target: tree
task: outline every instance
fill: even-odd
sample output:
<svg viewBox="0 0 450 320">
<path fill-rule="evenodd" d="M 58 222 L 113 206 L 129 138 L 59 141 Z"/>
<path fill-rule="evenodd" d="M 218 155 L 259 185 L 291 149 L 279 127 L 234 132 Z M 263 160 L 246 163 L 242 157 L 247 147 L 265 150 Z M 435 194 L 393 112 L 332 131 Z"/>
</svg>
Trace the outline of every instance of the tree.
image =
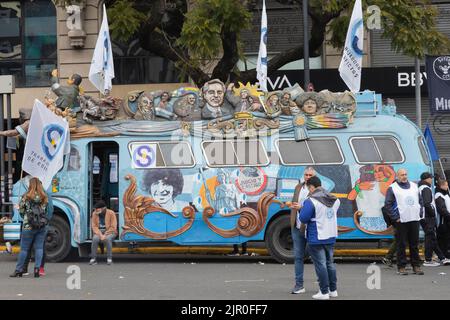
<svg viewBox="0 0 450 320">
<path fill-rule="evenodd" d="M 244 58 L 240 36 L 241 31 L 250 27 L 253 13 L 259 0 L 154 0 L 148 1 L 106 0 L 111 31 L 113 38 L 124 41 L 137 36 L 143 48 L 157 55 L 171 60 L 200 86 L 213 77 L 226 82 L 232 74 L 236 79 L 243 82 L 256 82 L 256 70 L 241 72 L 236 69 L 236 62 Z M 436 29 L 437 8 L 428 0 L 369 0 L 363 0 L 363 11 L 370 5 L 377 5 L 380 9 L 383 32 L 382 36 L 391 40 L 391 49 L 409 56 L 422 58 L 426 53 L 433 54 L 447 53 L 450 49 L 450 40 Z M 344 43 L 354 0 L 309 0 L 309 16 L 311 20 L 311 32 L 309 38 L 309 53 L 312 58 L 320 55 L 327 32 L 331 32 L 330 44 L 340 49 Z M 275 56 L 269 61 L 268 68 L 269 74 L 290 62 L 303 58 L 303 45 L 300 44 Z M 301 5 L 302 0 L 276 0 L 281 3 Z"/>
</svg>

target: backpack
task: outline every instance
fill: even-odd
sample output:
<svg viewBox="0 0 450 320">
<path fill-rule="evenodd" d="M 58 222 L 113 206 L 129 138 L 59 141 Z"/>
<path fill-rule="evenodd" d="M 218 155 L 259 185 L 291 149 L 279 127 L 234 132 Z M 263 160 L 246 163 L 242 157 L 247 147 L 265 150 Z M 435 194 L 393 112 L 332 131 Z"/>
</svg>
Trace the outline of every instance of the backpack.
<svg viewBox="0 0 450 320">
<path fill-rule="evenodd" d="M 389 212 L 388 210 L 384 205 L 381 209 L 383 216 L 385 222 L 387 226 L 388 227 L 394 224 L 393 223 L 393 222 L 389 214 Z"/>
<path fill-rule="evenodd" d="M 31 201 L 29 202 L 30 206 L 30 209 L 27 214 L 28 219 L 28 223 L 32 229 L 40 229 L 44 227 L 48 224 L 48 220 L 45 208 L 43 208 L 41 203 L 39 202 Z"/>
</svg>

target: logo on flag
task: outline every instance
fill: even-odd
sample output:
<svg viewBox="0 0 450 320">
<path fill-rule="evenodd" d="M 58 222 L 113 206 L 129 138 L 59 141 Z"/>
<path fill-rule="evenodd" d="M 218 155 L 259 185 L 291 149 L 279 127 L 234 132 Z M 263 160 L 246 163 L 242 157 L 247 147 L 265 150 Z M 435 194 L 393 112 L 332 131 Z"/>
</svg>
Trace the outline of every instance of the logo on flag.
<svg viewBox="0 0 450 320">
<path fill-rule="evenodd" d="M 156 168 L 156 144 L 147 144 L 140 143 L 131 145 L 132 165 L 132 169 L 139 169 Z"/>
<path fill-rule="evenodd" d="M 450 80 L 450 56 L 443 56 L 435 59 L 433 65 L 433 70 L 437 77 L 441 79 L 442 80 L 446 81 Z"/>
<path fill-rule="evenodd" d="M 62 126 L 55 124 L 50 124 L 45 127 L 43 133 L 42 137 L 41 142 L 42 149 L 48 160 L 53 160 L 55 156 L 59 151 L 61 147 L 65 137 L 65 130 Z"/>
</svg>

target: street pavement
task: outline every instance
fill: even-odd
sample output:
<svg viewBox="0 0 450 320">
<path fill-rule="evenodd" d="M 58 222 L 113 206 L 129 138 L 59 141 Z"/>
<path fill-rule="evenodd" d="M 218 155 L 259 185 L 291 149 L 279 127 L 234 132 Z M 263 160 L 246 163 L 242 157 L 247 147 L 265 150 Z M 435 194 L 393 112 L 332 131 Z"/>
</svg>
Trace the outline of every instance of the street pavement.
<svg viewBox="0 0 450 320">
<path fill-rule="evenodd" d="M 220 255 L 197 255 L 175 254 L 158 255 L 124 254 L 115 256 L 113 265 L 107 266 L 104 258 L 99 258 L 99 264 L 95 266 L 88 265 L 88 260 L 82 259 L 61 263 L 49 263 L 46 267 L 47 276 L 35 280 L 32 275 L 22 278 L 9 278 L 9 274 L 13 272 L 17 255 L 0 254 L 0 300 L 21 299 L 128 299 L 136 300 L 147 299 L 182 300 L 309 300 L 318 290 L 313 264 L 305 264 L 305 281 L 306 293 L 297 295 L 289 294 L 293 284 L 293 265 L 277 263 L 269 257 L 260 256 L 252 257 L 227 257 Z M 450 266 L 432 267 L 424 268 L 425 276 L 416 275 L 400 276 L 395 273 L 396 269 L 369 261 L 337 261 L 339 300 L 390 299 L 450 299 Z M 74 274 L 68 274 L 66 269 L 79 267 L 81 278 L 80 289 L 68 290 L 67 283 L 74 284 Z M 372 270 L 380 272 L 380 289 L 369 289 L 367 285 L 368 279 L 372 287 L 378 285 Z M 367 273 L 369 266 L 372 273 Z"/>
</svg>

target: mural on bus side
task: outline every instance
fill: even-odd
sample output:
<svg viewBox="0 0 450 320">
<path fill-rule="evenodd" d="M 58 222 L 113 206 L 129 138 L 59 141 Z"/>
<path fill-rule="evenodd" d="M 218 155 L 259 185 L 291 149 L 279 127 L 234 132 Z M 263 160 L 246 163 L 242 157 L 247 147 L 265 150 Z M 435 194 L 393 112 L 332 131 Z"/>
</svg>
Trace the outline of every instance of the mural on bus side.
<svg viewBox="0 0 450 320">
<path fill-rule="evenodd" d="M 357 228 L 365 233 L 373 235 L 385 235 L 392 234 L 392 227 L 388 228 L 384 220 L 381 209 L 384 205 L 385 198 L 387 190 L 391 184 L 395 181 L 395 169 L 390 165 L 365 165 L 357 168 L 358 172 L 353 172 L 355 178 L 357 178 L 355 182 L 352 190 L 348 195 L 348 199 L 355 202 L 357 210 L 354 214 L 354 221 Z"/>
<path fill-rule="evenodd" d="M 184 176 L 179 169 L 167 169 L 143 170 L 141 183 L 131 174 L 126 175 L 125 179 L 130 181 L 130 185 L 124 192 L 123 203 L 125 210 L 122 238 L 131 233 L 152 239 L 159 240 L 175 237 L 189 230 L 193 224 L 196 212 L 202 212 L 202 218 L 206 225 L 215 233 L 225 238 L 232 238 L 240 235 L 250 237 L 262 231 L 267 220 L 269 205 L 275 197 L 275 193 L 267 192 L 268 178 L 263 169 L 243 168 L 239 169 L 202 169 L 196 175 L 194 170 L 188 169 Z M 188 220 L 180 229 L 164 232 L 158 232 L 150 230 L 154 226 L 148 217 L 146 221 L 146 215 L 157 214 L 167 215 L 173 218 L 178 218 L 178 213 L 182 213 L 184 219 Z M 209 220 L 214 216 L 226 218 L 237 217 L 236 226 L 231 229 L 223 229 Z M 247 203 L 248 195 L 258 198 L 252 205 Z M 145 195 L 136 195 L 139 188 Z"/>
</svg>

